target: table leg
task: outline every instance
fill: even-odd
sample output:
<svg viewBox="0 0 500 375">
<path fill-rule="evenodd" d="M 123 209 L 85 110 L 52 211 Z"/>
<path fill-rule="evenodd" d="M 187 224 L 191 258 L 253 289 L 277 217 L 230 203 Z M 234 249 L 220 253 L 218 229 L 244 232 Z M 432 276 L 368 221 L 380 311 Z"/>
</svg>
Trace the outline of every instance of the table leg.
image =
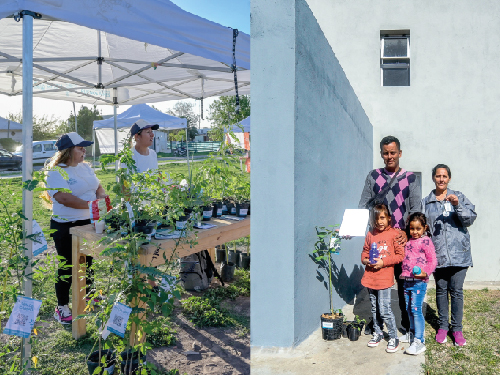
<svg viewBox="0 0 500 375">
<path fill-rule="evenodd" d="M 74 318 L 80 315 L 84 314 L 86 289 L 86 256 L 80 253 L 81 241 L 80 237 L 72 234 L 72 261 L 73 265 L 72 270 L 72 314 Z M 72 334 L 74 339 L 78 339 L 86 334 L 86 319 L 80 319 L 72 322 Z"/>
<path fill-rule="evenodd" d="M 212 247 L 207 249 L 211 258 L 213 263 L 215 264 L 216 256 L 216 248 L 214 247 Z"/>
</svg>

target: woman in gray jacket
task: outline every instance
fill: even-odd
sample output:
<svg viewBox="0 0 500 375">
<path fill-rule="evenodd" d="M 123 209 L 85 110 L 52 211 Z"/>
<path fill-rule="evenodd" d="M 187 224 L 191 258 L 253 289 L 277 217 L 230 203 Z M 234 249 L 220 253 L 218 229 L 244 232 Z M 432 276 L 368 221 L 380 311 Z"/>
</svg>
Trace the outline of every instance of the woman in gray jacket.
<svg viewBox="0 0 500 375">
<path fill-rule="evenodd" d="M 466 344 L 462 331 L 463 305 L 463 285 L 468 267 L 473 265 L 472 260 L 468 227 L 473 224 L 477 216 L 474 205 L 461 192 L 448 189 L 448 184 L 451 178 L 451 172 L 449 167 L 443 164 L 438 164 L 432 171 L 432 176 L 436 187 L 422 202 L 432 235 L 432 239 L 435 246 L 438 264 L 434 276 L 436 283 L 436 299 L 439 318 L 439 327 L 435 340 L 440 343 L 446 343 L 449 325 L 448 320 L 448 292 L 451 298 L 451 329 L 455 345 L 462 346 Z"/>
</svg>

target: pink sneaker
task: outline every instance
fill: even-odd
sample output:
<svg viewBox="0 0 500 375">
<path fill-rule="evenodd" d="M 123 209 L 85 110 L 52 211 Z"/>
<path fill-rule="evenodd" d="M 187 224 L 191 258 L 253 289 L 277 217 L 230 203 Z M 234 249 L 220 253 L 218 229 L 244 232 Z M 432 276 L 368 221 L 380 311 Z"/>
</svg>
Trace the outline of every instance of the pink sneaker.
<svg viewBox="0 0 500 375">
<path fill-rule="evenodd" d="M 452 334 L 454 338 L 455 344 L 455 346 L 464 346 L 466 345 L 466 341 L 463 335 L 462 331 L 456 331 L 458 332 L 453 332 Z"/>
<path fill-rule="evenodd" d="M 72 316 L 71 311 L 68 306 L 69 305 L 65 305 L 63 306 L 58 306 L 55 308 L 54 317 L 56 320 L 62 324 L 72 324 Z"/>
<path fill-rule="evenodd" d="M 436 341 L 441 344 L 443 344 L 447 342 L 447 337 L 448 331 L 444 329 L 438 329 L 438 331 L 435 337 Z"/>
</svg>

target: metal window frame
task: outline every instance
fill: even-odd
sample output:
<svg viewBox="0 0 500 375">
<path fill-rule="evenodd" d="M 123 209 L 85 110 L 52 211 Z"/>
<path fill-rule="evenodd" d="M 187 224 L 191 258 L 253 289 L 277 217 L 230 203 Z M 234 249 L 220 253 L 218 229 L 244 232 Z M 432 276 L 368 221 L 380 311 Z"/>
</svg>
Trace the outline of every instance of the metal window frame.
<svg viewBox="0 0 500 375">
<path fill-rule="evenodd" d="M 393 34 L 389 35 L 385 34 L 381 34 L 380 37 L 380 83 L 382 87 L 390 87 L 388 86 L 384 86 L 383 78 L 384 74 L 384 69 L 407 69 L 409 77 L 408 78 L 408 86 L 410 86 L 410 34 Z M 384 56 L 385 39 L 402 39 L 405 38 L 407 42 L 407 52 L 406 56 Z M 406 60 L 408 63 L 391 63 L 390 60 Z"/>
</svg>

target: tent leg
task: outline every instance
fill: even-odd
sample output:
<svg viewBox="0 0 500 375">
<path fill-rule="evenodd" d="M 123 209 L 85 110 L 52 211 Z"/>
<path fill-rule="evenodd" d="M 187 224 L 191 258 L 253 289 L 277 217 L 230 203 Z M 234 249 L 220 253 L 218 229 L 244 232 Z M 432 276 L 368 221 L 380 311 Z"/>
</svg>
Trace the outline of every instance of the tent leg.
<svg viewBox="0 0 500 375">
<path fill-rule="evenodd" d="M 32 149 L 33 131 L 33 17 L 24 13 L 23 18 L 23 52 L 22 63 L 23 85 L 23 143 L 22 166 L 22 178 L 23 182 L 31 179 L 33 168 L 33 153 Z M 23 223 L 23 230 L 26 236 L 32 235 L 33 205 L 33 192 L 24 189 L 22 190 L 23 200 L 23 213 L 27 219 Z M 23 338 L 23 349 L 21 355 L 22 364 L 26 363 L 26 369 L 31 368 L 31 347 L 29 339 Z M 32 245 L 32 241 L 25 237 L 23 241 L 25 248 L 25 255 L 29 260 L 25 270 L 25 274 L 31 274 Z M 32 282 L 29 278 L 24 278 L 23 283 L 25 297 L 32 297 Z M 29 375 L 31 371 L 25 370 L 22 375 Z"/>
<path fill-rule="evenodd" d="M 117 106 L 116 104 L 113 106 L 114 110 L 114 134 L 115 152 L 115 156 L 119 155 L 118 154 L 118 144 L 117 117 Z M 118 171 L 119 167 L 119 163 L 118 159 L 115 163 L 115 171 Z M 116 180 L 118 183 L 118 176 L 116 176 Z"/>
<path fill-rule="evenodd" d="M 92 139 L 93 143 L 92 147 L 93 161 L 93 168 L 95 174 L 96 163 L 95 152 L 95 130 L 93 127 L 92 132 Z"/>
<path fill-rule="evenodd" d="M 186 128 L 186 150 L 187 162 L 188 172 L 188 176 L 190 176 L 190 168 L 189 157 L 188 140 L 188 128 Z"/>
</svg>

